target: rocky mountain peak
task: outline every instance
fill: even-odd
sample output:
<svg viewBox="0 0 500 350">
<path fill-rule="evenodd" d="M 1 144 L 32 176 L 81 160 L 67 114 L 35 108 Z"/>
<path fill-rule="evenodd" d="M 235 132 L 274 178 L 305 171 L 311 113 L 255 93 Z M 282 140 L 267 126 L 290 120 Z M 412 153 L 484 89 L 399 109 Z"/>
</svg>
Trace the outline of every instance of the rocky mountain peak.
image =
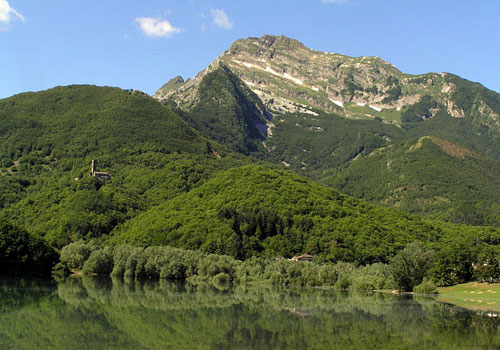
<svg viewBox="0 0 500 350">
<path fill-rule="evenodd" d="M 283 50 L 302 48 L 303 49 L 308 49 L 302 43 L 294 39 L 292 39 L 282 35 L 278 36 L 272 35 L 265 35 L 259 38 L 255 37 L 250 37 L 246 39 L 240 39 L 234 42 L 231 46 L 231 50 L 235 50 L 242 46 L 254 45 L 263 47 L 268 49 Z"/>
<path fill-rule="evenodd" d="M 350 117 L 365 118 L 381 112 L 384 108 L 398 113 L 406 105 L 411 105 L 418 101 L 421 95 L 419 90 L 425 90 L 427 84 L 433 84 L 432 79 L 423 79 L 418 83 L 423 86 L 414 88 L 406 94 L 403 86 L 409 83 L 408 77 L 391 64 L 378 57 L 351 57 L 344 55 L 313 50 L 308 48 L 298 41 L 284 36 L 265 35 L 259 38 L 240 39 L 233 43 L 228 51 L 224 52 L 219 58 L 259 96 L 267 107 L 274 113 L 301 112 L 316 114 L 315 110 L 340 113 Z"/>
<path fill-rule="evenodd" d="M 354 57 L 309 49 L 298 41 L 284 36 L 265 35 L 259 38 L 253 37 L 237 40 L 208 67 L 194 78 L 184 82 L 175 77 L 163 87 L 153 96 L 161 100 L 173 99 L 181 109 L 188 110 L 195 105 L 199 97 L 197 87 L 205 75 L 223 65 L 242 81 L 250 90 L 258 96 L 267 110 L 273 114 L 278 114 L 298 112 L 316 115 L 321 111 L 340 114 L 348 118 L 363 119 L 379 117 L 387 123 L 400 123 L 403 118 L 403 112 L 420 101 L 424 96 L 429 96 L 440 106 L 430 113 L 424 113 L 425 117 L 434 116 L 440 107 L 454 117 L 464 117 L 466 113 L 465 109 L 451 97 L 459 92 L 453 75 L 432 73 L 419 75 L 411 75 L 403 73 L 390 63 L 378 57 Z M 476 109 L 489 110 L 487 105 L 483 106 L 478 102 Z"/>
<path fill-rule="evenodd" d="M 171 79 L 158 90 L 156 94 L 163 95 L 168 95 L 171 91 L 175 91 L 185 83 L 184 79 L 180 76 L 178 76 Z"/>
</svg>

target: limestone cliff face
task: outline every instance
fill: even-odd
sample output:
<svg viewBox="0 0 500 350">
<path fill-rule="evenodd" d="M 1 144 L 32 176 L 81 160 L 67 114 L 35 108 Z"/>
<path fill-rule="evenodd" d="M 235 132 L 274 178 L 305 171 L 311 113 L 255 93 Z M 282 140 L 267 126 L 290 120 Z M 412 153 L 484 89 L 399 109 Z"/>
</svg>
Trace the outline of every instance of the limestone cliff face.
<svg viewBox="0 0 500 350">
<path fill-rule="evenodd" d="M 368 104 L 377 104 L 394 108 L 403 104 L 402 100 L 395 102 L 381 102 L 388 96 L 386 92 L 397 85 L 403 74 L 393 66 L 379 58 L 373 57 L 354 58 L 342 55 L 316 51 L 309 49 L 297 41 L 285 37 L 266 36 L 259 38 L 253 38 L 236 41 L 227 52 L 220 57 L 254 92 L 258 94 L 267 106 L 275 112 L 282 112 L 293 111 L 301 107 L 324 110 L 330 112 L 346 112 L 343 107 L 345 102 L 356 102 Z"/>
<path fill-rule="evenodd" d="M 250 38 L 237 40 L 208 67 L 193 79 L 175 84 L 169 82 L 153 96 L 159 100 L 173 99 L 181 109 L 188 110 L 197 103 L 199 97 L 198 88 L 200 82 L 206 74 L 223 65 L 243 81 L 248 88 L 259 97 L 268 111 L 274 114 L 297 112 L 317 114 L 318 110 L 340 114 L 350 118 L 368 118 L 379 117 L 390 123 L 400 123 L 402 111 L 420 100 L 422 96 L 428 95 L 439 104 L 440 108 L 455 117 L 464 117 L 472 110 L 486 117 L 481 121 L 487 125 L 498 125 L 498 111 L 492 109 L 484 99 L 479 98 L 467 112 L 454 98 L 458 89 L 453 75 L 432 73 L 415 76 L 403 73 L 391 64 L 378 57 L 351 57 L 339 54 L 316 51 L 308 48 L 298 41 L 282 36 L 265 36 L 258 38 Z"/>
</svg>

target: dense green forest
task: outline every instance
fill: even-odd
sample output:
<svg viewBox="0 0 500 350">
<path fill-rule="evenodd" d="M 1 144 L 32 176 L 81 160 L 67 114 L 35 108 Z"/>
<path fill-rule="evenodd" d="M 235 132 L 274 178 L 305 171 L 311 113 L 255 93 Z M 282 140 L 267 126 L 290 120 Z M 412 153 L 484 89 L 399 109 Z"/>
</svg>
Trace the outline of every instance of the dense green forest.
<svg viewBox="0 0 500 350">
<path fill-rule="evenodd" d="M 318 264 L 345 262 L 358 266 L 389 262 L 415 239 L 424 243 L 425 248 L 436 253 L 432 266 L 442 266 L 431 274 L 438 283 L 446 284 L 473 279 L 472 263 L 486 262 L 499 246 L 500 232 L 498 228 L 459 226 L 425 219 L 396 210 L 366 203 L 271 164 L 241 155 L 201 135 L 167 107 L 140 92 L 90 86 L 67 86 L 36 93 L 21 94 L 0 101 L 1 168 L 0 173 L 0 216 L 7 219 L 2 232 L 7 249 L 37 253 L 24 258 L 19 254 L 19 264 L 35 264 L 43 259 L 50 268 L 55 263 L 54 254 L 47 244 L 57 249 L 79 240 L 92 241 L 99 247 L 126 244 L 144 247 L 166 245 L 216 254 L 240 261 L 254 257 L 270 259 L 280 256 L 287 258 L 305 252 L 313 254 Z M 375 121 L 350 121 L 332 115 L 331 128 L 336 144 L 341 149 L 332 164 L 340 164 L 361 152 L 367 155 L 388 142 L 387 138 L 400 138 L 404 130 Z M 97 159 L 98 169 L 112 175 L 108 180 L 90 176 L 90 162 Z M 112 253 L 98 250 L 100 255 L 84 257 L 96 262 Z M 378 135 L 370 135 L 369 128 L 378 124 Z M 479 168 L 472 156 L 471 170 Z M 356 147 L 353 134 L 361 141 Z M 275 156 L 270 151 L 267 160 Z"/>
<path fill-rule="evenodd" d="M 336 115 L 321 113 L 318 117 L 307 114 L 300 114 L 294 113 L 274 116 L 273 121 L 272 136 L 265 141 L 269 150 L 265 155 L 266 159 L 275 162 L 285 162 L 290 164 L 289 168 L 301 174 L 306 175 L 315 179 L 320 178 L 323 171 L 334 168 L 347 162 L 361 154 L 368 154 L 372 151 L 389 144 L 389 140 L 399 140 L 403 138 L 403 131 L 395 126 L 372 120 L 352 120 Z"/>
<path fill-rule="evenodd" d="M 317 184 L 288 171 L 273 170 L 263 166 L 250 165 L 231 169 L 219 174 L 203 185 L 139 215 L 113 231 L 111 241 L 116 243 L 153 244 L 167 244 L 190 249 L 197 249 L 244 258 L 260 253 L 270 256 L 277 255 L 288 257 L 303 251 L 321 255 L 324 259 L 354 261 L 361 263 L 384 261 L 407 243 L 418 238 L 429 240 L 436 239 L 441 235 L 441 230 L 436 226 L 419 218 L 397 211 L 374 206 L 341 194 L 335 190 Z"/>
<path fill-rule="evenodd" d="M 485 246 L 497 247 L 500 242 L 500 229 L 491 227 L 477 227 L 453 225 L 424 219 L 392 209 L 368 204 L 301 177 L 289 171 L 272 170 L 263 166 L 244 166 L 223 171 L 199 187 L 139 215 L 113 231 L 110 242 L 140 245 L 168 245 L 227 255 L 240 259 L 245 259 L 255 255 L 270 257 L 282 256 L 289 257 L 304 252 L 312 253 L 319 261 L 344 261 L 362 265 L 378 262 L 388 262 L 395 254 L 409 243 L 417 240 L 427 243 L 433 249 L 444 248 L 453 250 L 452 257 L 448 251 L 443 259 L 452 258 L 460 253 L 465 264 L 471 264 L 477 255 L 478 241 Z M 471 266 L 467 271 L 467 278 L 471 278 Z"/>
<path fill-rule="evenodd" d="M 340 114 L 330 114 L 315 109 L 310 113 L 276 113 L 269 122 L 263 145 L 258 147 L 242 146 L 242 139 L 255 145 L 260 139 L 251 133 L 252 126 L 264 120 L 256 118 L 264 107 L 243 82 L 226 68 L 219 68 L 204 76 L 198 87 L 198 101 L 195 107 L 182 112 L 180 116 L 206 136 L 214 139 L 234 150 L 255 156 L 266 161 L 281 164 L 298 173 L 338 189 L 358 198 L 441 220 L 472 225 L 500 225 L 500 197 L 498 193 L 500 158 L 500 96 L 478 84 L 447 73 L 443 80 L 454 87 L 448 103 L 462 112 L 462 116 L 452 116 L 440 93 L 430 90 L 414 103 L 398 111 L 383 110 L 379 116 L 366 117 L 372 108 L 345 105 L 346 110 L 352 111 L 357 108 L 364 111 L 359 119 L 347 118 Z M 422 150 L 412 153 L 405 152 L 410 145 L 423 137 L 441 140 L 441 144 L 450 142 L 471 152 L 474 156 L 451 155 L 434 149 L 425 141 Z M 394 169 L 384 168 L 383 163 L 394 164 Z M 170 99 L 166 105 L 175 105 L 175 99 Z"/>
<path fill-rule="evenodd" d="M 461 146 L 436 137 L 425 137 L 393 144 L 356 159 L 323 177 L 323 182 L 343 192 L 355 197 L 396 207 L 401 210 L 453 222 L 461 222 L 476 225 L 491 225 L 500 226 L 500 166 L 496 162 L 483 157 Z"/>
<path fill-rule="evenodd" d="M 0 273 L 4 274 L 9 273 L 38 274 L 50 274 L 53 266 L 59 261 L 59 256 L 56 251 L 40 238 L 30 234 L 22 228 L 17 227 L 0 217 Z"/>
<path fill-rule="evenodd" d="M 261 143 L 265 136 L 266 130 L 266 118 L 265 109 L 259 98 L 239 79 L 224 65 L 220 65 L 220 67 L 206 74 L 200 84 L 197 103 L 187 113 L 180 108 L 175 111 L 191 125 L 202 132 L 205 136 L 221 143 L 240 153 L 247 154 L 254 154 L 264 149 Z"/>
<path fill-rule="evenodd" d="M 3 166 L 0 170 L 0 214 L 59 247 L 75 239 L 99 237 L 110 232 L 116 225 L 129 219 L 138 213 L 195 187 L 220 170 L 242 163 L 242 157 L 202 137 L 177 116 L 157 102 L 140 92 L 90 86 L 70 86 L 55 88 L 44 92 L 22 94 L 0 101 L 0 132 L 1 136 L 0 153 Z M 104 182 L 90 176 L 90 159 L 98 159 L 98 170 L 109 172 L 112 179 Z"/>
</svg>

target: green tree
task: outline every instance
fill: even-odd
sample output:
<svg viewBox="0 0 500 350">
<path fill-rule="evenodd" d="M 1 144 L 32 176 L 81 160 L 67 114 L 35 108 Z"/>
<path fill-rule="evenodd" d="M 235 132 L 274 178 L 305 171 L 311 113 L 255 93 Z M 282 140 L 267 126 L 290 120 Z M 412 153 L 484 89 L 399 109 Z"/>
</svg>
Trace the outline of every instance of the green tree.
<svg viewBox="0 0 500 350">
<path fill-rule="evenodd" d="M 113 252 L 111 247 L 105 247 L 105 248 L 93 251 L 90 255 L 88 259 L 83 266 L 83 273 L 87 275 L 108 275 L 112 273 L 113 267 Z"/>
<path fill-rule="evenodd" d="M 85 262 L 89 257 L 92 251 L 92 247 L 88 244 L 82 241 L 79 241 L 68 244 L 61 249 L 60 258 L 60 262 L 67 266 L 70 269 L 82 269 Z"/>
<path fill-rule="evenodd" d="M 440 285 L 452 285 L 467 282 L 471 280 L 473 276 L 473 270 L 472 266 L 476 249 L 469 240 L 463 239 L 456 239 L 451 242 L 443 242 L 442 246 L 436 255 L 432 269 L 430 270 L 430 274 L 435 281 Z"/>
<path fill-rule="evenodd" d="M 58 254 L 41 239 L 28 233 L 23 229 L 14 225 L 0 217 L 0 272 L 25 272 L 45 274 L 50 272 L 57 261 Z"/>
<path fill-rule="evenodd" d="M 482 282 L 500 282 L 500 250 L 496 247 L 484 244 L 483 244 L 477 257 L 477 261 L 474 265 L 474 276 L 477 281 Z"/>
<path fill-rule="evenodd" d="M 411 243 L 410 243 L 393 258 L 390 264 L 393 276 L 397 284 L 398 288 L 402 291 L 413 291 L 414 287 L 420 284 L 427 273 L 431 266 L 434 255 L 433 251 L 427 250 L 421 242 L 416 241 Z"/>
</svg>

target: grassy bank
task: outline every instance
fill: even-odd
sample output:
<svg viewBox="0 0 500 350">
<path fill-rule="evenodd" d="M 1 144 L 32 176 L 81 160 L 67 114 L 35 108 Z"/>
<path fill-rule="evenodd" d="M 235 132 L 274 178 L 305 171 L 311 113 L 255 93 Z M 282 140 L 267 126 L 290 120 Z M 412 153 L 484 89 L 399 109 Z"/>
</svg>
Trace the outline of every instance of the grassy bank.
<svg viewBox="0 0 500 350">
<path fill-rule="evenodd" d="M 471 282 L 469 283 L 461 284 L 450 287 L 443 287 L 438 289 L 439 295 L 436 301 L 451 303 L 467 309 L 476 310 L 493 311 L 500 312 L 500 284 L 496 283 L 492 284 L 486 283 Z"/>
</svg>

